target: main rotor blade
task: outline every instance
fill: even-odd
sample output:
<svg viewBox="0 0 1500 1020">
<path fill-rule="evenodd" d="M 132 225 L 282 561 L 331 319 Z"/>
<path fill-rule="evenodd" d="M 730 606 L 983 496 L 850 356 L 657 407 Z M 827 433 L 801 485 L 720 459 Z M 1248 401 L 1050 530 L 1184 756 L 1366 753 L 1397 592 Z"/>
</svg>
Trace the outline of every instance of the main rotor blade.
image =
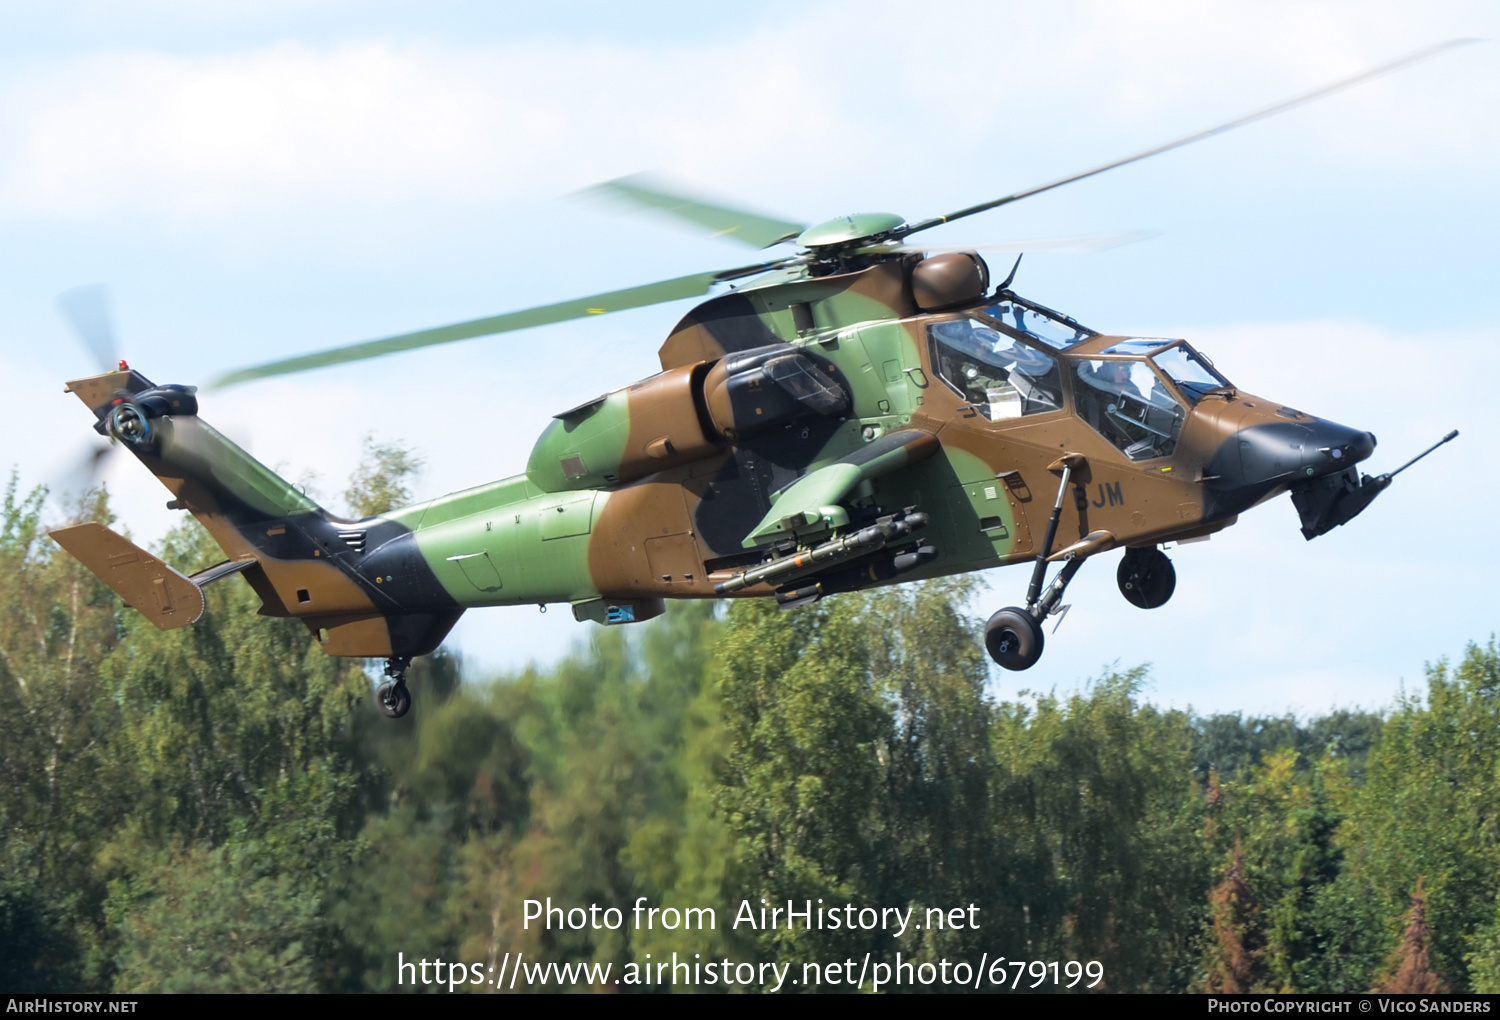
<svg viewBox="0 0 1500 1020">
<path fill-rule="evenodd" d="M 108 372 L 117 366 L 117 344 L 107 301 L 107 289 L 102 285 L 88 285 L 71 289 L 60 294 L 57 299 L 58 308 L 71 325 L 82 343 L 93 355 L 101 371 Z"/>
<path fill-rule="evenodd" d="M 892 242 L 877 244 L 858 251 L 872 253 L 903 252 L 933 254 L 952 252 L 1027 252 L 1094 253 L 1160 236 L 1158 231 L 1133 231 L 1120 233 L 995 242 L 971 245 L 944 245 L 938 246 Z"/>
<path fill-rule="evenodd" d="M 705 201 L 698 197 L 673 191 L 652 175 L 643 173 L 616 179 L 585 189 L 585 193 L 596 193 L 615 198 L 709 228 L 715 236 L 723 236 L 760 249 L 794 238 L 807 226 Z"/>
<path fill-rule="evenodd" d="M 1443 42 L 1251 113 L 1219 125 L 1079 173 L 1074 174 L 1010 195 L 900 228 L 893 232 L 894 236 L 901 237 L 1004 205 L 1226 132 L 1327 96 L 1426 59 L 1453 48 L 1482 40 L 1471 38 L 1460 38 Z"/>
<path fill-rule="evenodd" d="M 517 330 L 697 296 L 707 293 L 715 283 L 752 275 L 790 263 L 791 259 L 726 270 L 706 272 L 445 326 L 398 335 L 237 370 L 213 380 L 211 385 L 225 387 L 256 379 L 292 373 L 377 357 L 417 348 Z"/>
</svg>

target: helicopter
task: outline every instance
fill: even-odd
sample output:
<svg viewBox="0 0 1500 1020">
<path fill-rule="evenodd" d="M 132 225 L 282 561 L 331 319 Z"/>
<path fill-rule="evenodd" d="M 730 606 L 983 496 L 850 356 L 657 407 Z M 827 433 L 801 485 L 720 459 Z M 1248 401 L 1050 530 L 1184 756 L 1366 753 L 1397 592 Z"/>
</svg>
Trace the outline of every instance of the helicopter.
<svg viewBox="0 0 1500 1020">
<path fill-rule="evenodd" d="M 94 429 L 130 452 L 170 490 L 169 508 L 192 512 L 224 551 L 226 560 L 187 576 L 96 521 L 51 531 L 51 536 L 157 627 L 172 630 L 202 618 L 205 586 L 240 574 L 262 601 L 262 615 L 301 619 L 327 654 L 386 660 L 376 704 L 392 719 L 411 709 L 405 676 L 412 658 L 435 651 L 467 608 L 568 602 L 576 620 L 619 626 L 660 616 L 668 599 L 771 597 L 788 610 L 840 593 L 1018 563 L 1032 567 L 1023 600 L 992 614 L 983 631 L 987 653 L 1004 670 L 1028 670 L 1044 653 L 1044 621 L 1061 614 L 1067 585 L 1089 558 L 1120 550 L 1116 579 L 1124 599 L 1142 610 L 1164 606 L 1176 589 L 1175 570 L 1160 546 L 1206 539 L 1258 504 L 1289 492 L 1308 541 L 1354 519 L 1404 470 L 1458 434 L 1450 433 L 1396 470 L 1371 477 L 1358 469 L 1376 450 L 1376 436 L 1243 391 L 1187 340 L 1104 334 L 1013 290 L 1020 259 L 997 284 L 979 250 L 913 246 L 910 236 L 1241 127 L 1469 42 L 1453 39 L 1191 135 L 1022 191 L 913 223 L 889 213 L 852 214 L 809 226 L 708 202 L 636 176 L 598 186 L 602 193 L 763 249 L 795 244 L 790 255 L 253 366 L 214 380 L 219 387 L 445 343 L 705 295 L 727 286 L 686 313 L 659 347 L 660 373 L 559 411 L 541 432 L 522 474 L 356 521 L 335 516 L 200 418 L 196 386 L 155 383 L 125 362 L 66 385 L 94 414 Z"/>
</svg>

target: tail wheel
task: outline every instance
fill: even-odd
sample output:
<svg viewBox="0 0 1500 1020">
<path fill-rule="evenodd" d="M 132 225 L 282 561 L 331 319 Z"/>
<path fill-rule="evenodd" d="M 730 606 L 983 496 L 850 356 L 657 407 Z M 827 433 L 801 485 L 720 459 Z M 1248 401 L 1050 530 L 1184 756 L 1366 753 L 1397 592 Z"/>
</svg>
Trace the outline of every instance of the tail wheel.
<svg viewBox="0 0 1500 1020">
<path fill-rule="evenodd" d="M 376 694 L 377 705 L 382 713 L 389 718 L 400 718 L 409 711 L 411 704 L 410 692 L 403 682 L 395 682 L 387 680 L 378 687 Z"/>
<path fill-rule="evenodd" d="M 989 619 L 985 629 L 985 642 L 988 653 L 995 662 L 1007 670 L 1018 671 L 1028 669 L 1038 661 L 1044 649 L 1044 634 L 1038 621 L 1026 610 L 1016 607 L 1009 607 L 998 611 Z"/>
</svg>

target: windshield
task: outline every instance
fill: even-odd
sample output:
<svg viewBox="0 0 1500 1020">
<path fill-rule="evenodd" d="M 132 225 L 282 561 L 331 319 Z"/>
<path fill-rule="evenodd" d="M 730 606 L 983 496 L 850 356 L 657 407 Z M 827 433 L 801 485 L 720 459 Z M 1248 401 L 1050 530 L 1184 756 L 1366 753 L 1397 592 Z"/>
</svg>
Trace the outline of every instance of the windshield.
<svg viewBox="0 0 1500 1020">
<path fill-rule="evenodd" d="M 1095 333 L 1063 315 L 1019 299 L 1011 295 L 985 308 L 983 313 L 1006 326 L 1017 330 L 1058 350 L 1064 350 L 1092 337 Z"/>
<path fill-rule="evenodd" d="M 1191 400 L 1195 402 L 1209 391 L 1230 385 L 1226 379 L 1213 368 L 1209 360 L 1185 344 L 1180 344 L 1154 356 L 1152 360 L 1178 387 Z"/>
</svg>

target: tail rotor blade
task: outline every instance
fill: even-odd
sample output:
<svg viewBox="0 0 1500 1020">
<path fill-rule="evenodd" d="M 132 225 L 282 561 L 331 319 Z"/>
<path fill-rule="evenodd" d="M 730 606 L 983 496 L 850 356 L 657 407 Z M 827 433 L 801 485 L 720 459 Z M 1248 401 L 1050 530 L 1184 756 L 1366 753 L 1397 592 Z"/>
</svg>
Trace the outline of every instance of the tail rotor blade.
<svg viewBox="0 0 1500 1020">
<path fill-rule="evenodd" d="M 112 455 L 117 449 L 112 441 L 109 445 L 89 445 L 86 450 L 73 456 L 56 480 L 56 486 L 59 491 L 66 492 L 76 496 L 93 488 L 97 485 Z"/>
<path fill-rule="evenodd" d="M 118 347 L 107 300 L 107 288 L 102 285 L 89 285 L 71 289 L 58 296 L 57 303 L 60 311 L 68 321 L 83 344 L 92 354 L 101 371 L 110 371 L 116 366 Z"/>
</svg>

